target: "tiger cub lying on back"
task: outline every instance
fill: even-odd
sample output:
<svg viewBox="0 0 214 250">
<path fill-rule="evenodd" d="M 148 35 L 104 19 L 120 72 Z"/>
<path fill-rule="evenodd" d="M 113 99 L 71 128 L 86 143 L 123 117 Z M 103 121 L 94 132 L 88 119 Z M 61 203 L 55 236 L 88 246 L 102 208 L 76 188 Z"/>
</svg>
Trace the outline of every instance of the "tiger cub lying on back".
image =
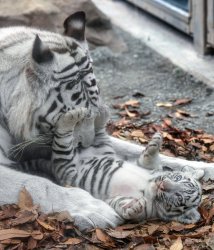
<svg viewBox="0 0 214 250">
<path fill-rule="evenodd" d="M 200 185 L 196 179 L 203 177 L 203 170 L 194 171 L 191 178 L 190 173 L 164 171 L 160 170 L 158 156 L 162 138 L 160 134 L 156 133 L 139 159 L 138 163 L 141 167 L 125 161 L 121 161 L 116 156 L 109 139 L 105 131 L 105 125 L 108 113 L 106 108 L 103 106 L 95 120 L 95 140 L 90 148 L 74 147 L 74 139 L 73 132 L 76 125 L 87 121 L 87 112 L 85 108 L 81 108 L 62 114 L 56 124 L 54 133 L 52 161 L 56 170 L 63 168 L 63 164 L 70 160 L 77 173 L 71 182 L 70 176 L 62 176 L 59 180 L 61 185 L 71 184 L 89 191 L 92 195 L 107 202 L 124 220 L 142 221 L 149 219 L 159 218 L 167 221 L 174 220 L 184 223 L 195 223 L 200 219 L 200 215 L 197 210 L 201 200 L 202 191 Z M 155 169 L 158 171 L 150 171 L 147 169 Z"/>
</svg>

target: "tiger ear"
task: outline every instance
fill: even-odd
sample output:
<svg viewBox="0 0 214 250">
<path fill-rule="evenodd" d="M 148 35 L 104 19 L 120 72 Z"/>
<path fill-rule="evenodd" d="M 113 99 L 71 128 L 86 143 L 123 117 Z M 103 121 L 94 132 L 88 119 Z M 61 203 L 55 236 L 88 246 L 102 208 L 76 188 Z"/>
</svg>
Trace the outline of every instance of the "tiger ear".
<svg viewBox="0 0 214 250">
<path fill-rule="evenodd" d="M 193 172 L 193 177 L 197 180 L 201 180 L 199 179 L 203 178 L 204 174 L 205 176 L 205 171 L 201 169 L 196 169 L 198 170 L 195 170 L 194 174 Z"/>
<path fill-rule="evenodd" d="M 201 169 L 195 169 L 191 167 L 187 166 L 186 166 L 182 169 L 182 173 L 183 172 L 188 176 L 192 177 L 197 180 L 200 180 L 205 175 L 205 171 Z"/>
<path fill-rule="evenodd" d="M 71 15 L 65 20 L 63 25 L 64 27 L 64 35 L 71 37 L 81 42 L 85 41 L 85 31 L 86 17 L 85 12 L 81 11 L 80 11 Z"/>
<path fill-rule="evenodd" d="M 37 34 L 33 44 L 32 57 L 36 62 L 40 64 L 41 63 L 45 63 L 51 61 L 53 58 L 53 54 L 49 48 L 49 47 L 44 44 L 41 40 Z"/>
</svg>

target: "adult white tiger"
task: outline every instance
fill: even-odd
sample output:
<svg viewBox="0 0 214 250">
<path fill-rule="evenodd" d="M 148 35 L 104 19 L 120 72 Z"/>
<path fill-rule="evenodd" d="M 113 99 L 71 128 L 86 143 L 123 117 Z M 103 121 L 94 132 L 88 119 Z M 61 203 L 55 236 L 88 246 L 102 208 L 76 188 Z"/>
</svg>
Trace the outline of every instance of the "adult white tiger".
<svg viewBox="0 0 214 250">
<path fill-rule="evenodd" d="M 33 142 L 38 143 L 39 147 L 30 146 L 24 156 L 29 160 L 46 157 L 50 152 L 45 148 L 41 148 L 42 143 L 51 143 L 52 129 L 60 114 L 76 107 L 85 107 L 90 111 L 92 118 L 88 118 L 87 130 L 83 127 L 77 128 L 76 141 L 81 140 L 83 146 L 89 146 L 94 136 L 93 114 L 96 114 L 99 103 L 99 95 L 86 44 L 84 40 L 85 15 L 82 11 L 67 18 L 64 23 L 65 31 L 65 36 L 52 33 L 24 27 L 18 27 L 4 28 L 0 30 L 0 100 L 1 104 L 0 115 L 0 204 L 12 203 L 17 202 L 18 193 L 24 185 L 31 194 L 35 202 L 40 204 L 42 209 L 47 212 L 64 210 L 68 210 L 82 229 L 94 226 L 106 227 L 107 225 L 116 226 L 120 221 L 119 216 L 104 202 L 95 199 L 83 190 L 74 188 L 67 189 L 56 185 L 46 179 L 28 175 L 18 172 L 12 169 L 23 169 L 17 163 L 9 159 L 9 152 L 13 146 L 19 144 L 18 148 L 25 147 Z"/>
<path fill-rule="evenodd" d="M 48 144 L 52 142 L 52 130 L 60 114 L 77 107 L 85 107 L 89 110 L 91 115 L 83 125 L 76 128 L 76 143 L 81 142 L 82 146 L 89 146 L 94 138 L 94 121 L 99 103 L 99 93 L 93 73 L 90 58 L 84 38 L 85 18 L 84 13 L 80 12 L 67 18 L 64 24 L 65 30 L 65 36 L 49 32 L 24 27 L 14 28 L 5 28 L 0 30 L 0 99 L 1 103 L 0 114 L 0 164 L 1 168 L 0 177 L 0 204 L 12 203 L 17 201 L 19 190 L 24 186 L 30 191 L 35 202 L 40 204 L 42 209 L 47 212 L 55 210 L 68 210 L 82 229 L 96 225 L 102 227 L 110 225 L 114 226 L 122 222 L 116 213 L 105 203 L 95 199 L 83 190 L 75 188 L 64 188 L 56 185 L 46 179 L 18 172 L 11 168 L 18 169 L 19 165 L 9 158 L 9 152 L 13 146 L 18 144 L 25 147 L 35 141 L 33 147 L 28 147 L 22 158 L 28 160 L 43 158 L 50 158 L 50 150 L 41 147 L 42 143 Z M 132 159 L 140 155 L 142 148 L 112 138 L 112 144 L 119 156 Z M 178 159 L 163 158 L 164 163 L 174 168 L 190 165 L 194 167 L 198 165 L 202 168 L 208 167 L 207 176 L 214 176 L 214 169 L 207 164 L 183 161 L 179 163 Z M 70 171 L 71 178 L 76 175 Z"/>
</svg>

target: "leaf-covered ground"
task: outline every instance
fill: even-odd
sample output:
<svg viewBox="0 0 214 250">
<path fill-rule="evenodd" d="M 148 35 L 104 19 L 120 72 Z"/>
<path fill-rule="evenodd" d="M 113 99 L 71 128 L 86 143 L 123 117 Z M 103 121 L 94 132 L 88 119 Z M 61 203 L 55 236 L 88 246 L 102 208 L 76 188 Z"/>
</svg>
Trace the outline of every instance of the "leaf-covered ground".
<svg viewBox="0 0 214 250">
<path fill-rule="evenodd" d="M 169 223 L 154 221 L 144 224 L 128 224 L 120 226 L 115 229 L 109 229 L 103 230 L 98 228 L 83 234 L 73 224 L 68 214 L 64 212 L 46 215 L 39 210 L 39 206 L 34 205 L 30 196 L 26 189 L 21 190 L 18 205 L 6 205 L 1 207 L 0 214 L 0 249 L 85 249 L 89 250 L 104 249 L 132 249 L 139 250 L 168 249 L 172 250 L 193 249 L 213 249 L 214 239 L 214 227 L 213 223 L 214 215 L 214 197 L 211 193 L 214 189 L 214 184 L 207 184 L 204 187 L 204 196 L 203 201 L 200 207 L 200 211 L 202 218 L 200 222 L 196 224 L 185 225 L 177 222 L 171 222 Z"/>
<path fill-rule="evenodd" d="M 162 250 L 166 249 L 175 250 L 203 250 L 214 250 L 214 183 L 210 182 L 208 183 L 203 183 L 203 200 L 199 209 L 202 219 L 196 224 L 185 225 L 175 222 L 165 223 L 167 222 L 153 221 L 143 224 L 128 224 L 120 226 L 115 229 L 95 229 L 83 234 L 73 224 L 69 216 L 66 212 L 51 214 L 44 214 L 39 210 L 39 206 L 33 203 L 30 195 L 25 189 L 21 190 L 18 204 L 8 205 L 2 206 L 0 212 L 0 249 L 84 249 L 88 250 L 105 249 L 118 249 L 151 250 L 155 249 Z M 182 130 L 177 128 L 173 125 L 172 118 L 181 119 L 187 119 L 191 114 L 183 110 L 183 107 L 192 100 L 185 97 L 185 99 L 178 99 L 171 102 L 157 103 L 158 106 L 169 110 L 169 115 L 163 117 L 161 123 L 149 123 L 145 125 L 141 123 L 142 117 L 149 115 L 139 110 L 140 103 L 138 99 L 133 99 L 123 103 L 119 103 L 114 106 L 115 111 L 119 113 L 122 118 L 118 121 L 109 123 L 107 128 L 109 132 L 115 136 L 124 140 L 134 140 L 145 145 L 156 131 L 161 131 L 164 139 L 162 153 L 167 155 L 184 157 L 188 159 L 201 160 L 209 162 L 214 162 L 214 135 L 205 133 L 201 130 L 186 129 Z M 142 97 L 143 93 L 138 93 L 137 97 Z"/>
<path fill-rule="evenodd" d="M 140 108 L 141 102 L 137 99 L 132 99 L 122 103 L 118 103 L 113 106 L 116 111 L 121 117 L 118 121 L 109 123 L 107 128 L 110 134 L 124 140 L 133 140 L 146 145 L 156 131 L 161 131 L 163 136 L 164 141 L 163 142 L 162 153 L 166 155 L 176 157 L 178 156 L 183 157 L 189 160 L 200 160 L 208 162 L 214 162 L 214 135 L 205 133 L 203 130 L 192 129 L 187 127 L 184 129 L 180 129 L 172 124 L 177 120 L 188 120 L 188 118 L 195 116 L 185 110 L 185 105 L 192 101 L 188 97 L 183 99 L 176 99 L 172 102 L 168 102 L 156 103 L 156 106 L 169 110 L 166 116 L 161 118 L 161 122 L 156 123 L 154 122 L 146 122 L 142 119 L 150 114 L 149 112 L 143 113 Z M 141 93 L 137 93 L 138 98 L 139 97 L 144 95 Z M 214 114 L 211 112 L 207 115 L 213 116 Z"/>
</svg>

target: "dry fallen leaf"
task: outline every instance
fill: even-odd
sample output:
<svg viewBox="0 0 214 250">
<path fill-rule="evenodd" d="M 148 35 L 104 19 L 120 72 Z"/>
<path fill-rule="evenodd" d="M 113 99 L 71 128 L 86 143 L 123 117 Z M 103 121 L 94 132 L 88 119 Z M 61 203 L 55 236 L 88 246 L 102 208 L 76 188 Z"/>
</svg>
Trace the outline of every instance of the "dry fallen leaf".
<svg viewBox="0 0 214 250">
<path fill-rule="evenodd" d="M 14 217 L 18 210 L 18 206 L 14 205 L 6 206 L 8 205 L 2 207 L 2 211 L 0 211 L 0 220 L 6 219 Z"/>
<path fill-rule="evenodd" d="M 32 250 L 36 248 L 37 244 L 37 240 L 33 239 L 35 238 L 30 237 L 28 240 L 27 247 L 27 249 L 31 250 L 32 248 Z"/>
<path fill-rule="evenodd" d="M 173 104 L 169 102 L 160 102 L 156 104 L 156 106 L 161 107 L 173 107 Z"/>
<path fill-rule="evenodd" d="M 132 231 L 130 230 L 121 231 L 111 230 L 111 229 L 107 231 L 108 235 L 112 236 L 113 237 L 118 239 L 122 239 L 126 238 L 131 235 Z"/>
<path fill-rule="evenodd" d="M 0 230 L 0 241 L 3 240 L 9 239 L 16 238 L 28 237 L 31 236 L 31 233 L 24 230 L 14 229 L 16 228 L 10 228 L 12 229 L 8 229 Z"/>
<path fill-rule="evenodd" d="M 155 247 L 153 245 L 149 244 L 141 244 L 137 246 L 131 249 L 135 250 L 155 250 Z"/>
<path fill-rule="evenodd" d="M 178 237 L 172 245 L 171 244 L 170 250 L 182 250 L 183 249 L 183 245 L 182 241 L 180 237 Z"/>
<path fill-rule="evenodd" d="M 144 138 L 145 137 L 144 133 L 140 130 L 133 130 L 130 135 L 132 136 L 130 137 L 137 137 Z"/>
<path fill-rule="evenodd" d="M 37 222 L 43 227 L 48 230 L 53 231 L 55 230 L 55 228 L 48 224 L 38 219 L 37 218 Z"/>
<path fill-rule="evenodd" d="M 150 224 L 147 229 L 148 230 L 148 234 L 151 235 L 156 232 L 159 228 L 160 226 L 156 224 Z"/>
<path fill-rule="evenodd" d="M 156 104 L 156 106 L 161 107 L 165 107 L 170 108 L 176 106 L 190 103 L 192 100 L 188 98 L 183 98 L 185 99 L 178 99 L 173 102 L 174 103 L 170 102 L 160 102 Z"/>
<path fill-rule="evenodd" d="M 190 103 L 192 100 L 193 99 L 188 98 L 184 98 L 182 99 L 177 99 L 173 104 L 173 106 L 181 105 Z"/>
<path fill-rule="evenodd" d="M 22 243 L 21 242 L 21 240 L 13 239 L 5 239 L 7 240 L 3 240 L 2 239 L 1 244 L 10 245 L 14 245 Z"/>
<path fill-rule="evenodd" d="M 210 151 L 213 152 L 214 152 L 214 144 L 212 144 L 209 148 Z"/>
<path fill-rule="evenodd" d="M 125 102 L 126 103 L 115 104 L 112 106 L 116 109 L 125 109 L 125 107 L 131 107 L 138 108 L 140 105 L 140 101 L 132 99 Z"/>
<path fill-rule="evenodd" d="M 64 242 L 60 244 L 67 245 L 76 245 L 82 242 L 83 240 L 76 238 L 70 238 L 65 241 L 66 242 Z"/>
<path fill-rule="evenodd" d="M 33 237 L 35 240 L 39 240 L 43 239 L 43 235 L 44 237 L 43 233 L 38 230 L 33 230 L 35 231 L 31 232 L 32 239 Z"/>
<path fill-rule="evenodd" d="M 35 220 L 38 216 L 38 214 L 34 212 L 27 210 L 22 210 L 16 214 L 16 218 L 11 220 L 11 226 L 15 226 L 29 222 L 34 221 L 35 221 Z"/>
<path fill-rule="evenodd" d="M 31 196 L 30 194 L 24 186 L 23 188 L 19 193 L 18 206 L 22 209 L 32 209 L 33 205 L 33 201 Z"/>
<path fill-rule="evenodd" d="M 125 102 L 124 105 L 125 106 L 138 107 L 140 106 L 140 101 L 132 99 L 130 100 Z"/>
<path fill-rule="evenodd" d="M 107 247 L 115 247 L 114 241 L 113 241 L 111 237 L 102 230 L 97 228 L 96 231 L 95 229 L 97 239 L 103 243 L 105 243 L 103 244 Z"/>
<path fill-rule="evenodd" d="M 127 107 L 125 107 L 126 115 L 127 113 L 128 117 L 133 118 L 137 116 L 137 114 L 133 112 L 129 111 Z"/>
</svg>

